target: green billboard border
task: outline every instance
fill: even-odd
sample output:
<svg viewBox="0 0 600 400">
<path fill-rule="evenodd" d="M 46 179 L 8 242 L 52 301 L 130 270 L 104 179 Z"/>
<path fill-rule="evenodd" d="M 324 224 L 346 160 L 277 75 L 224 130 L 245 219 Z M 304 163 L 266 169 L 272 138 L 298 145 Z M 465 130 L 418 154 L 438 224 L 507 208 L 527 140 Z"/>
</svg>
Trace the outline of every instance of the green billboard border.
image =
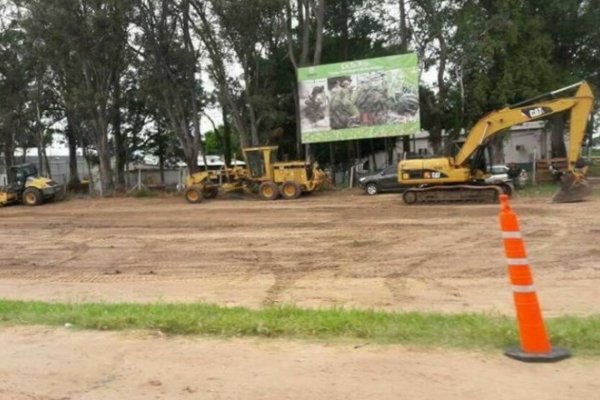
<svg viewBox="0 0 600 400">
<path fill-rule="evenodd" d="M 421 124 L 417 121 L 412 121 L 402 124 L 380 125 L 368 127 L 364 127 L 348 128 L 344 129 L 312 132 L 306 132 L 302 134 L 302 142 L 307 144 L 359 139 L 367 139 L 410 135 L 419 131 Z"/>
<path fill-rule="evenodd" d="M 418 59 L 416 53 L 408 53 L 406 54 L 396 55 L 359 60 L 299 68 L 297 73 L 298 83 L 347 75 L 353 75 L 376 71 L 406 70 L 406 82 L 414 86 L 418 91 L 419 81 Z M 420 118 L 415 121 L 385 125 L 363 126 L 341 129 L 334 129 L 312 132 L 302 132 L 302 143 L 306 144 L 361 139 L 401 136 L 414 134 L 420 131 Z"/>
</svg>

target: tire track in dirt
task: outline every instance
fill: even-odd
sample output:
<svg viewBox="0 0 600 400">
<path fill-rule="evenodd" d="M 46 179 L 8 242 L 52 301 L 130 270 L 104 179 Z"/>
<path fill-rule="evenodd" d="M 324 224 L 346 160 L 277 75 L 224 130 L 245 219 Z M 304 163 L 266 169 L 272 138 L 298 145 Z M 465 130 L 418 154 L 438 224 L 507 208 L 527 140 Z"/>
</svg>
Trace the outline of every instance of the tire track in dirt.
<svg viewBox="0 0 600 400">
<path fill-rule="evenodd" d="M 73 291 L 79 283 L 97 299 L 112 284 L 140 288 L 135 283 L 162 283 L 174 293 L 181 287 L 176 299 L 198 299 L 198 294 L 187 281 L 200 281 L 208 300 L 214 283 L 216 300 L 237 298 L 253 304 L 279 304 L 290 301 L 314 305 L 333 304 L 393 308 L 406 303 L 427 304 L 427 300 L 448 302 L 460 295 L 469 298 L 469 279 L 474 281 L 472 297 L 480 294 L 475 289 L 479 280 L 506 278 L 502 241 L 497 224 L 497 206 L 403 206 L 398 195 L 365 196 L 348 193 L 329 192 L 292 202 L 274 202 L 214 200 L 192 208 L 179 199 L 129 199 L 77 200 L 31 209 L 8 207 L 0 210 L 0 274 L 0 280 L 20 279 L 44 286 L 56 296 L 64 283 Z M 595 229 L 591 217 L 600 213 L 600 201 L 596 199 L 571 207 L 557 207 L 546 202 L 515 199 L 515 207 L 525 227 L 526 243 L 536 265 L 544 265 L 544 279 L 567 279 L 579 288 L 596 284 L 600 279 Z M 122 296 L 135 301 L 137 293 Z M 236 294 L 227 293 L 227 281 Z"/>
</svg>

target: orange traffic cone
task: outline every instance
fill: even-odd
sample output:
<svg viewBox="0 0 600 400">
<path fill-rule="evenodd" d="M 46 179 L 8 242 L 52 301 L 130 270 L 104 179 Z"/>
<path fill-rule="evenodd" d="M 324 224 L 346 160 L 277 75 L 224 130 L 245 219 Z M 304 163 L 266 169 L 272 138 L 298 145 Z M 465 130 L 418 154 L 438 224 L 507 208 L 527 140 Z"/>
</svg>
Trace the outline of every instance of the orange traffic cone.
<svg viewBox="0 0 600 400">
<path fill-rule="evenodd" d="M 501 210 L 499 216 L 510 280 L 512 287 L 519 328 L 521 347 L 510 348 L 505 351 L 506 355 L 517 360 L 535 362 L 549 362 L 556 361 L 570 357 L 570 353 L 567 349 L 559 348 L 553 348 L 549 342 L 535 289 L 533 285 L 533 279 L 516 214 L 510 208 L 507 195 L 500 195 Z"/>
</svg>

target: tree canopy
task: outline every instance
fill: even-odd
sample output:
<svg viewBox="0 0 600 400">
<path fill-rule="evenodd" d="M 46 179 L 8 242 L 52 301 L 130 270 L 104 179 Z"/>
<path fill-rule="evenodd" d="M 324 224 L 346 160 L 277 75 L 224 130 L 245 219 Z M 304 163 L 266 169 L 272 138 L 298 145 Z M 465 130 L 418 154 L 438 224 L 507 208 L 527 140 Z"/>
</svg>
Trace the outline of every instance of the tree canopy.
<svg viewBox="0 0 600 400">
<path fill-rule="evenodd" d="M 468 128 L 485 112 L 584 79 L 599 88 L 600 30 L 600 0 L 384 0 L 262 0 L 252 1 L 230 0 L 10 0 L 0 7 L 0 147 L 5 164 L 12 165 L 15 147 L 36 147 L 42 151 L 52 139 L 53 125 L 67 138 L 72 157 L 77 146 L 98 156 L 103 192 L 109 193 L 122 183 L 125 166 L 140 152 L 155 154 L 163 161 L 179 156 L 193 172 L 198 168 L 198 154 L 217 153 L 229 159 L 244 145 L 278 144 L 287 156 L 303 157 L 304 149 L 299 140 L 299 105 L 295 72 L 298 67 L 389 55 L 410 51 L 418 52 L 422 71 L 434 71 L 434 81 L 420 83 L 420 107 L 422 127 L 430 132 L 433 148 L 442 152 L 442 130 L 454 134 Z M 388 140 L 370 140 L 368 148 L 357 142 L 340 145 L 312 145 L 311 154 L 322 162 L 343 162 L 359 157 L 376 148 L 390 148 Z M 212 126 L 217 109 L 223 126 Z M 77 180 L 77 163 L 71 163 L 71 176 Z"/>
</svg>

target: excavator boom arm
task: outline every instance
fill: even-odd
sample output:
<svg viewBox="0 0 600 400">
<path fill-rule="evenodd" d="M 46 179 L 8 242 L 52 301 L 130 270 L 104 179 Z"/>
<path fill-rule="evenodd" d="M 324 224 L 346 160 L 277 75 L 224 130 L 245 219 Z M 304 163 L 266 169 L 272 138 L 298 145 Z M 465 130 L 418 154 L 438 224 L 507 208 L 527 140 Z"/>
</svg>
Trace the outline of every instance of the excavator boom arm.
<svg viewBox="0 0 600 400">
<path fill-rule="evenodd" d="M 585 82 L 581 82 L 577 91 L 574 96 L 539 102 L 512 108 L 508 107 L 488 114 L 479 120 L 470 131 L 464 144 L 454 160 L 456 166 L 463 166 L 478 148 L 496 135 L 515 125 L 530 121 L 540 120 L 552 115 L 570 110 L 570 128 L 568 156 L 568 169 L 572 171 L 579 156 L 579 152 L 584 138 L 587 121 L 592 109 L 594 98 L 590 86 Z"/>
</svg>

